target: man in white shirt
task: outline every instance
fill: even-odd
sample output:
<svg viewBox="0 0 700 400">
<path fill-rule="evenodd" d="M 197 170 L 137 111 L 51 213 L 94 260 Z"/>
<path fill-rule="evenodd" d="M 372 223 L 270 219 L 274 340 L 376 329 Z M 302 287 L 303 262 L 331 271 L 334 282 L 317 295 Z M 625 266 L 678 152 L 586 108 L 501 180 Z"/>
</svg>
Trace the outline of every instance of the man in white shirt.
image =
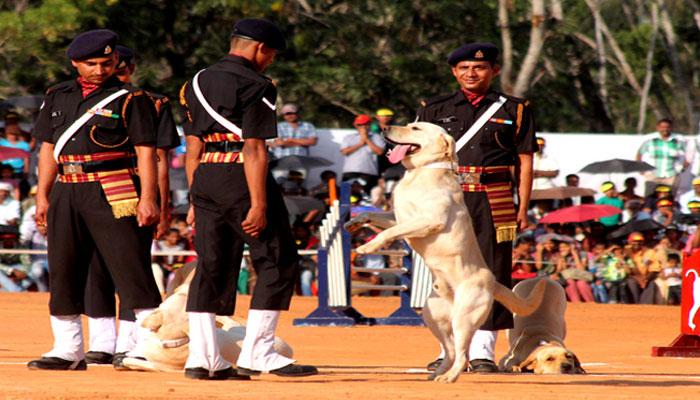
<svg viewBox="0 0 700 400">
<path fill-rule="evenodd" d="M 20 203 L 11 197 L 11 195 L 13 188 L 11 184 L 6 182 L 0 182 L 0 225 L 8 225 L 17 226 L 20 218 Z"/>
<path fill-rule="evenodd" d="M 533 161 L 533 190 L 549 189 L 555 187 L 554 178 L 558 177 L 559 171 L 558 162 L 544 153 L 545 143 L 545 139 L 541 137 L 537 137 L 537 143 L 540 149 L 534 154 Z"/>
</svg>

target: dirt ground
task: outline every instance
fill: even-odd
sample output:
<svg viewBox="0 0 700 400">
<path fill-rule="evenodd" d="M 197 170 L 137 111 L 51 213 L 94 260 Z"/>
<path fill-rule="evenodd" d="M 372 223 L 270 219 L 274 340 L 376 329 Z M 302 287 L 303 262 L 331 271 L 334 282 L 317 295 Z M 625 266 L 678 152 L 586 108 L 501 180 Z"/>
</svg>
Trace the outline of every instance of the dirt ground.
<svg viewBox="0 0 700 400">
<path fill-rule="evenodd" d="M 425 364 L 436 356 L 439 347 L 425 327 L 364 327 L 342 328 L 292 326 L 291 319 L 304 316 L 315 308 L 314 298 L 295 298 L 290 312 L 284 313 L 277 333 L 293 346 L 297 361 L 317 365 L 322 373 L 317 376 L 294 379 L 263 375 L 249 382 L 203 382 L 189 380 L 177 373 L 116 372 L 109 366 L 94 366 L 85 371 L 54 372 L 28 371 L 26 362 L 49 350 L 52 342 L 48 316 L 47 295 L 34 293 L 4 294 L 0 296 L 0 399 L 201 399 L 224 398 L 247 399 L 360 399 L 377 398 L 400 399 L 445 399 L 474 397 L 480 399 L 694 399 L 700 398 L 700 359 L 654 358 L 650 356 L 651 346 L 668 344 L 677 335 L 680 316 L 677 307 L 581 304 L 570 305 L 567 314 L 568 329 L 567 346 L 577 354 L 589 374 L 581 376 L 536 376 L 529 374 L 463 374 L 456 384 L 447 385 L 426 381 Z M 355 307 L 366 316 L 386 316 L 398 306 L 398 300 L 393 298 L 353 298 Z M 507 351 L 504 335 L 498 341 L 497 358 Z M 245 316 L 248 299 L 243 297 L 236 315 Z"/>
</svg>

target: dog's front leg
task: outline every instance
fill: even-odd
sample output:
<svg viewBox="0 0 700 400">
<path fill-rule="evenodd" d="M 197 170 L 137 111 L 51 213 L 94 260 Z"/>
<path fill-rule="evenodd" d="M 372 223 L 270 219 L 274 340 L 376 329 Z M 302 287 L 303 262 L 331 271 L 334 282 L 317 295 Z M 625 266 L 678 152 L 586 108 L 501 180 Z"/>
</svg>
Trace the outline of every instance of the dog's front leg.
<svg viewBox="0 0 700 400">
<path fill-rule="evenodd" d="M 444 230 L 445 226 L 444 222 L 439 222 L 426 218 L 419 218 L 408 222 L 396 225 L 380 233 L 371 241 L 357 248 L 356 252 L 360 254 L 368 254 L 373 253 L 398 239 L 402 239 L 414 237 L 423 237 Z"/>
</svg>

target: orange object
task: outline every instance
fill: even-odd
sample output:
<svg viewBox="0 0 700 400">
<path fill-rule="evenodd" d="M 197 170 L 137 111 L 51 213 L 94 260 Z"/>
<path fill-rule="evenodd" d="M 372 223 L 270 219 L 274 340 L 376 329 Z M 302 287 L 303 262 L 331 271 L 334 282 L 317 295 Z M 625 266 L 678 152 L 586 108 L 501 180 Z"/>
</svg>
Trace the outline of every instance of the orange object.
<svg viewBox="0 0 700 400">
<path fill-rule="evenodd" d="M 334 202 L 334 201 L 338 199 L 337 189 L 336 184 L 336 178 L 330 178 L 328 182 L 329 194 L 329 199 L 331 206 Z"/>
</svg>

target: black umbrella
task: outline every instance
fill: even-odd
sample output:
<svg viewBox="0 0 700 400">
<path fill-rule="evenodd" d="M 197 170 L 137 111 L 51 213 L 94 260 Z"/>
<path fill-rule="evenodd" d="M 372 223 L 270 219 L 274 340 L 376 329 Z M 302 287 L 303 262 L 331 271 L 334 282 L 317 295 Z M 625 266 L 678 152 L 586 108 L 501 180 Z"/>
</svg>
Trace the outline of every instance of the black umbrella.
<svg viewBox="0 0 700 400">
<path fill-rule="evenodd" d="M 675 221 L 681 224 L 685 224 L 689 225 L 692 224 L 694 225 L 700 223 L 700 214 L 682 214 L 677 217 Z"/>
<path fill-rule="evenodd" d="M 317 167 L 334 165 L 332 164 L 334 163 L 322 157 L 289 155 L 275 160 L 270 161 L 270 167 L 274 169 L 295 170 L 303 170 Z"/>
<path fill-rule="evenodd" d="M 590 174 L 609 173 L 623 173 L 640 172 L 654 170 L 655 168 L 646 162 L 621 159 L 613 159 L 609 160 L 592 163 L 586 166 L 578 172 L 592 173 Z"/>
<path fill-rule="evenodd" d="M 284 196 L 284 201 L 287 209 L 290 215 L 302 215 L 308 212 L 316 209 L 322 211 L 325 209 L 325 203 L 318 199 L 312 197 L 306 196 Z"/>
<path fill-rule="evenodd" d="M 652 219 L 646 218 L 648 219 L 635 220 L 628 222 L 609 234 L 608 233 L 607 239 L 615 239 L 627 236 L 628 235 L 633 232 L 637 232 L 654 231 L 659 230 L 665 227 Z"/>
</svg>

